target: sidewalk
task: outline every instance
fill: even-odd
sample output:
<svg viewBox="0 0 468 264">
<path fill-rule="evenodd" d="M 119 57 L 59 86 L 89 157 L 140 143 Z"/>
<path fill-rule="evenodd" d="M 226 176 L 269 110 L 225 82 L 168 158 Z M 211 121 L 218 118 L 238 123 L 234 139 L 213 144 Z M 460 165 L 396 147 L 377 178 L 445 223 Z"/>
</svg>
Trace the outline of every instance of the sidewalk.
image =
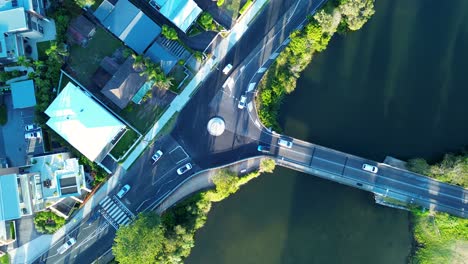
<svg viewBox="0 0 468 264">
<path fill-rule="evenodd" d="M 190 96 L 209 74 L 214 66 L 224 57 L 246 31 L 251 20 L 255 18 L 258 12 L 268 0 L 257 0 L 246 13 L 243 18 L 232 30 L 226 38 L 222 40 L 213 52 L 213 55 L 205 64 L 195 76 L 180 95 L 176 97 L 166 111 L 130 154 L 121 167 L 119 166 L 113 176 L 93 195 L 67 224 L 52 235 L 43 235 L 19 247 L 8 252 L 10 255 L 11 263 L 30 263 L 47 251 L 51 245 L 59 242 L 62 243 L 64 239 L 63 236 L 74 229 L 79 228 L 78 224 L 90 213 L 109 192 L 118 186 L 126 171 L 141 154 L 158 133 L 175 113 L 181 110 L 190 99 Z"/>
<path fill-rule="evenodd" d="M 122 166 L 127 170 L 146 148 L 173 115 L 177 112 L 182 110 L 186 103 L 190 100 L 190 96 L 210 73 L 213 68 L 219 61 L 223 59 L 230 50 L 243 35 L 247 30 L 250 23 L 256 16 L 258 11 L 260 11 L 265 3 L 270 0 L 257 0 L 245 14 L 243 18 L 234 26 L 226 38 L 223 39 L 216 47 L 213 51 L 213 56 L 204 65 L 190 82 L 180 95 L 176 97 L 169 107 L 135 148 L 128 156 L 126 160 L 123 162 Z"/>
</svg>

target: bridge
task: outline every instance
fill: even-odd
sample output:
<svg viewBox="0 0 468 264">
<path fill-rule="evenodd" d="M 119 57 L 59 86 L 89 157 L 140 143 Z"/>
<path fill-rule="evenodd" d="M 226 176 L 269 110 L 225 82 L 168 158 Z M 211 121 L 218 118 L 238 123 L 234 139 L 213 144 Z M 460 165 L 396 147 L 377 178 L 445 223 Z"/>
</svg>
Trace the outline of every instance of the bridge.
<svg viewBox="0 0 468 264">
<path fill-rule="evenodd" d="M 344 184 L 353 187 L 372 192 L 381 200 L 396 201 L 409 205 L 418 205 L 426 208 L 449 213 L 460 217 L 467 218 L 468 190 L 458 186 L 447 184 L 419 174 L 411 172 L 403 168 L 395 167 L 385 163 L 380 163 L 297 139 L 286 138 L 294 143 L 291 148 L 279 146 L 276 141 L 282 136 L 273 133 L 270 142 L 271 153 L 275 158 L 278 165 Z M 364 163 L 378 167 L 378 173 L 367 172 L 361 169 Z"/>
</svg>

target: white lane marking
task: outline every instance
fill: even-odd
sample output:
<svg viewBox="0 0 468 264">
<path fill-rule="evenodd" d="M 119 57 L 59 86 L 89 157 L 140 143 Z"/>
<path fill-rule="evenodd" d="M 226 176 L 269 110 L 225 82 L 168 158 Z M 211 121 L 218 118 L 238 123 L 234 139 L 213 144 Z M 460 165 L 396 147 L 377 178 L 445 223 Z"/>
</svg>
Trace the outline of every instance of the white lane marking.
<svg viewBox="0 0 468 264">
<path fill-rule="evenodd" d="M 247 92 L 249 92 L 253 91 L 256 85 L 256 83 L 250 83 L 248 87 Z"/>
<path fill-rule="evenodd" d="M 256 72 L 259 73 L 264 73 L 267 69 L 268 68 L 262 67 Z"/>
<path fill-rule="evenodd" d="M 247 105 L 247 106 L 249 112 L 252 111 L 253 107 L 253 103 L 251 102 L 250 101 Z"/>
</svg>

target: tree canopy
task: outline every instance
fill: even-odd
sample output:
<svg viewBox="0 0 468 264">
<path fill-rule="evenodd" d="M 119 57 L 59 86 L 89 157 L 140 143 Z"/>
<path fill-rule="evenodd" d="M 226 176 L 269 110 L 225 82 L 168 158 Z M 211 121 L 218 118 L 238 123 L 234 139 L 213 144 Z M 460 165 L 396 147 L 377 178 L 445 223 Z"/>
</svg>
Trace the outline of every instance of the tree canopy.
<svg viewBox="0 0 468 264">
<path fill-rule="evenodd" d="M 163 25 L 162 28 L 162 33 L 164 37 L 170 40 L 178 40 L 178 38 L 177 31 L 173 28 L 166 25 Z"/>
<path fill-rule="evenodd" d="M 35 227 L 38 232 L 50 234 L 55 232 L 62 227 L 65 223 L 65 219 L 61 217 L 50 211 L 42 211 L 44 212 L 39 212 L 35 215 L 34 220 Z"/>
<path fill-rule="evenodd" d="M 359 30 L 375 12 L 374 9 L 374 0 L 347 0 L 339 6 L 339 10 L 343 17 L 345 22 L 350 30 Z"/>
</svg>

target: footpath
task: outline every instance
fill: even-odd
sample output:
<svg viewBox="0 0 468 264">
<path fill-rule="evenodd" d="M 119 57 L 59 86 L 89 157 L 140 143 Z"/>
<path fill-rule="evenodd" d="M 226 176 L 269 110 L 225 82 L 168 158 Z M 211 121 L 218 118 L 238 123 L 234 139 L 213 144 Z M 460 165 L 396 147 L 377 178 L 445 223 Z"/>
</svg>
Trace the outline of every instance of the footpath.
<svg viewBox="0 0 468 264">
<path fill-rule="evenodd" d="M 230 50 L 247 30 L 250 23 L 255 18 L 257 14 L 269 0 L 257 0 L 232 29 L 226 37 L 220 41 L 213 50 L 213 56 L 207 60 L 205 64 L 194 77 L 181 94 L 174 99 L 170 106 L 130 154 L 121 166 L 118 166 L 112 177 L 96 191 L 93 195 L 67 224 L 52 235 L 43 235 L 15 249 L 8 251 L 11 263 L 20 263 L 22 264 L 31 263 L 43 254 L 47 252 L 49 248 L 55 244 L 64 242 L 64 236 L 74 230 L 80 227 L 81 220 L 87 217 L 90 213 L 112 190 L 116 188 L 128 169 L 141 154 L 174 114 L 180 111 L 190 99 L 191 96 L 209 74 L 219 61 L 223 59 Z M 201 183 L 191 185 L 191 190 L 197 191 L 199 186 L 203 190 Z M 176 195 L 181 195 L 189 191 L 188 187 L 184 189 Z M 175 201 L 178 196 L 168 195 Z"/>
</svg>

